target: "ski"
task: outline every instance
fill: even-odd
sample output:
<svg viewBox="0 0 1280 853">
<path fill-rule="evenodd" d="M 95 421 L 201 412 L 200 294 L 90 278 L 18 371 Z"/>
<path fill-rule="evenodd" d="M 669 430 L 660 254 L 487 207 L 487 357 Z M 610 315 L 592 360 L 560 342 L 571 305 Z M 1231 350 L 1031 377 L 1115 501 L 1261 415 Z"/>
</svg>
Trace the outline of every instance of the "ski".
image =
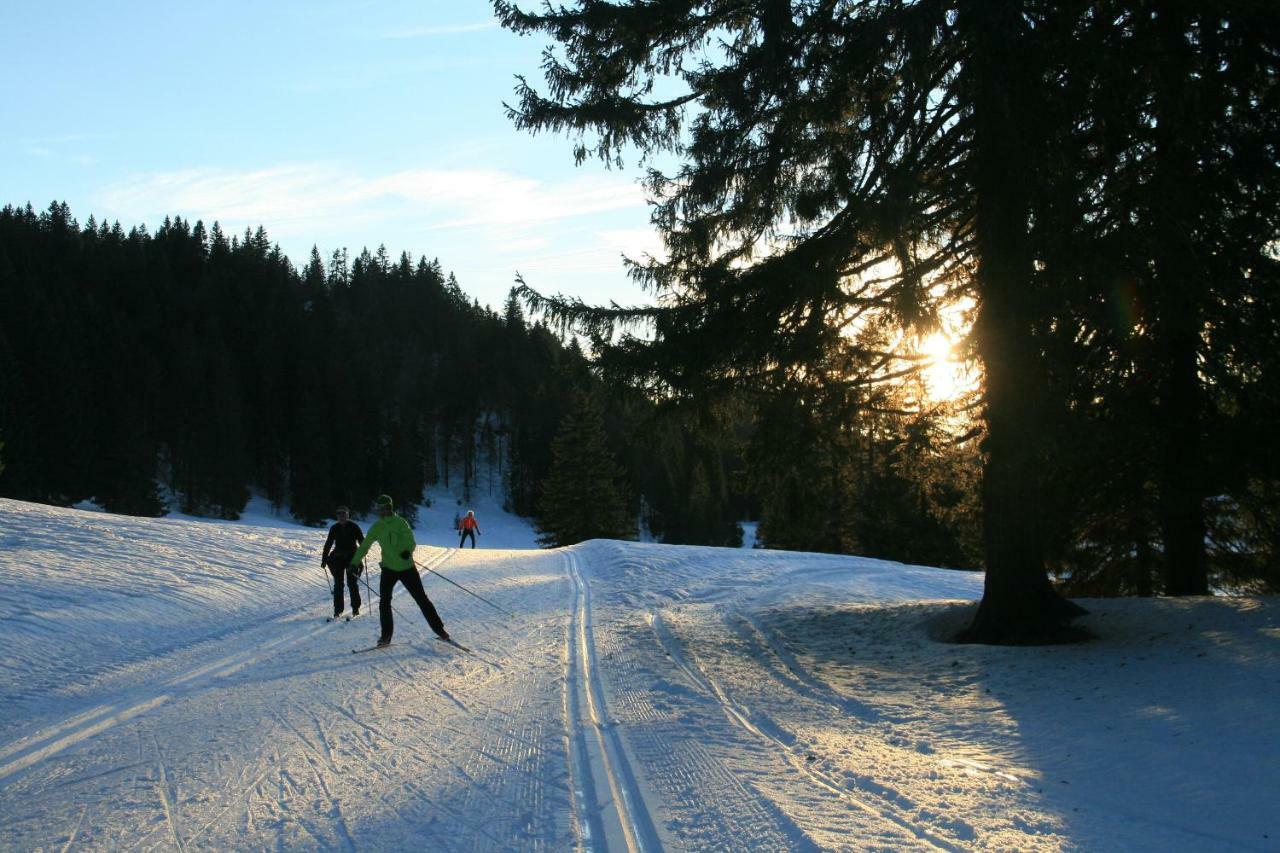
<svg viewBox="0 0 1280 853">
<path fill-rule="evenodd" d="M 452 639 L 445 639 L 437 637 L 436 640 L 440 642 L 454 647 L 464 652 L 470 653 L 472 651 L 467 647 Z M 362 653 L 374 651 L 393 645 L 401 645 L 403 643 L 393 642 L 385 645 L 377 645 L 365 648 L 356 649 L 352 649 L 352 653 Z"/>
<path fill-rule="evenodd" d="M 399 643 L 393 643 L 395 642 L 382 645 L 375 645 L 370 647 L 358 649 L 352 649 L 352 653 L 361 653 L 370 652 L 385 648 L 394 645 L 402 645 Z"/>
</svg>

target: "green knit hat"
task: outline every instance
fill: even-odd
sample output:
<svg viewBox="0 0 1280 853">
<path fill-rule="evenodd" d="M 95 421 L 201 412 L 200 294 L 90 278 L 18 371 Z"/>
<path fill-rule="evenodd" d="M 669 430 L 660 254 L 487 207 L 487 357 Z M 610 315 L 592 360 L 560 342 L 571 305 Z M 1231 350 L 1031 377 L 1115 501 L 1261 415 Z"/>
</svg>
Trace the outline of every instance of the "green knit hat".
<svg viewBox="0 0 1280 853">
<path fill-rule="evenodd" d="M 382 494 L 375 499 L 375 506 L 378 508 L 385 508 L 388 510 L 394 510 L 394 506 L 392 498 L 388 495 Z"/>
</svg>

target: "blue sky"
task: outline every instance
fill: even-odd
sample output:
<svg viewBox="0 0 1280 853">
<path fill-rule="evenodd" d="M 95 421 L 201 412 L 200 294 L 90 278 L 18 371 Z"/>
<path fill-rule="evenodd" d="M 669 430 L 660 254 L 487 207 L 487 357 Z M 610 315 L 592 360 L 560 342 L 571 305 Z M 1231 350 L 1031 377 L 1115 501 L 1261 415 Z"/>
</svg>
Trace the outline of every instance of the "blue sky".
<svg viewBox="0 0 1280 853">
<path fill-rule="evenodd" d="M 541 38 L 521 38 L 498 27 L 486 0 L 443 2 L 238 2 L 5 3 L 0 14 L 0 47 L 7 71 L 0 78 L 0 205 L 67 201 L 81 223 L 90 215 L 154 228 L 167 214 L 219 222 L 230 232 L 262 224 L 296 263 L 303 263 L 314 243 L 326 257 L 334 248 L 386 245 L 390 252 L 437 257 L 479 301 L 499 308 L 518 270 L 539 290 L 577 295 L 589 301 L 648 301 L 624 273 L 620 255 L 659 251 L 635 169 L 610 171 L 595 160 L 575 168 L 569 138 L 517 132 L 503 113 L 502 101 L 512 101 L 515 73 L 539 82 Z"/>
</svg>

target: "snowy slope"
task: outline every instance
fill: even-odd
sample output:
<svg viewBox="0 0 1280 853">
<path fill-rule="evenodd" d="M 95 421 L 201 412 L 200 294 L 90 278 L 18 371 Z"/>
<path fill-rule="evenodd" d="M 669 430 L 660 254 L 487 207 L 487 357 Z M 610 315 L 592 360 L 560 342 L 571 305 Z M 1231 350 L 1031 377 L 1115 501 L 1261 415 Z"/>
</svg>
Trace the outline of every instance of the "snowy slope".
<svg viewBox="0 0 1280 853">
<path fill-rule="evenodd" d="M 505 614 L 426 573 L 426 586 L 449 628 L 471 651 L 434 642 L 411 600 L 396 596 L 396 646 L 356 656 L 377 634 L 376 616 L 326 625 L 327 591 L 317 560 L 324 532 L 293 527 L 126 518 L 0 500 L 0 637 L 8 654 L 0 665 L 0 849 L 748 850 L 883 849 L 1280 850 L 1280 655 L 1280 619 L 1274 599 L 1088 602 L 1096 643 L 1047 649 L 959 647 L 933 641 L 980 595 L 980 576 L 847 557 L 603 542 L 550 551 L 419 548 L 418 560 L 495 602 Z"/>
</svg>

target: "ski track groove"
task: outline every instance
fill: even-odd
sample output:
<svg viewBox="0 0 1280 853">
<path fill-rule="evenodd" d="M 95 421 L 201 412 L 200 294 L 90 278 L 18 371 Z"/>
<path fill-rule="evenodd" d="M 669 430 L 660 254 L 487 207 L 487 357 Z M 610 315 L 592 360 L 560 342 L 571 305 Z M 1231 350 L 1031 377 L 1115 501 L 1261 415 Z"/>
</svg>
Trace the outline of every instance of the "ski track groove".
<svg viewBox="0 0 1280 853">
<path fill-rule="evenodd" d="M 958 851 L 964 849 L 955 843 L 939 836 L 935 832 L 900 814 L 889 804 L 869 801 L 874 795 L 863 792 L 863 796 L 857 796 L 809 765 L 802 756 L 797 756 L 795 746 L 784 741 L 791 734 L 781 730 L 775 734 L 765 729 L 778 727 L 772 721 L 756 723 L 751 711 L 734 703 L 711 676 L 700 667 L 690 662 L 684 651 L 665 625 L 659 613 L 650 611 L 649 622 L 659 642 L 677 665 L 702 690 L 717 701 L 729 720 L 771 745 L 795 768 L 822 788 L 856 806 L 865 812 L 909 833 L 917 840 L 939 850 Z"/>
<path fill-rule="evenodd" d="M 610 664 L 609 677 L 618 718 L 626 720 L 628 741 L 654 792 L 664 803 L 663 816 L 674 843 L 690 849 L 731 849 L 806 850 L 814 846 L 807 830 L 749 779 L 766 779 L 776 788 L 778 771 L 788 767 L 781 758 L 769 758 L 770 770 L 756 769 L 738 759 L 756 749 L 758 742 L 748 733 L 732 728 L 711 738 L 725 738 L 723 743 L 704 743 L 701 736 L 723 726 L 720 707 L 693 684 L 688 688 L 660 685 L 686 681 L 656 638 L 643 617 L 652 597 L 635 591 L 650 586 L 673 589 L 672 596 L 680 597 L 682 580 L 661 565 L 635 559 L 616 559 L 616 553 L 608 545 L 588 549 L 585 555 L 609 567 L 600 591 L 614 620 L 597 636 L 597 644 Z M 711 824 L 727 828 L 721 836 L 706 828 Z M 636 575 L 646 578 L 644 586 L 634 582 Z"/>
<path fill-rule="evenodd" d="M 596 837 L 603 841 L 603 831 L 600 825 L 600 808 L 594 796 L 594 785 L 587 762 L 585 736 L 580 721 L 580 709 L 577 695 L 579 687 L 575 664 L 576 657 L 572 650 L 576 622 L 572 614 L 564 626 L 564 651 L 562 657 L 563 675 L 561 685 L 562 718 L 564 727 L 563 744 L 567 761 L 573 826 L 578 850 L 593 851 Z"/>
<path fill-rule="evenodd" d="M 854 698 L 843 696 L 817 679 L 803 667 L 787 649 L 764 629 L 754 617 L 740 611 L 733 611 L 724 615 L 724 621 L 729 630 L 754 649 L 767 652 L 781 664 L 781 670 L 772 666 L 763 667 L 769 674 L 789 689 L 816 702 L 829 706 L 844 715 L 867 723 L 883 722 L 899 724 L 903 721 L 886 715 Z M 763 665 L 766 655 L 754 654 L 748 659 Z"/>
<path fill-rule="evenodd" d="M 74 844 L 83 825 L 88 809 L 87 804 L 82 806 L 77 822 L 70 833 L 67 841 L 63 847 L 61 853 L 68 853 Z"/>
<path fill-rule="evenodd" d="M 185 853 L 185 848 L 176 818 L 176 791 L 171 787 L 162 750 L 153 732 L 149 732 L 155 750 L 157 766 L 157 792 L 160 798 L 166 822 L 176 847 L 181 853 Z"/>
<path fill-rule="evenodd" d="M 619 632 L 610 649 L 615 659 L 611 674 L 617 708 L 629 719 L 628 740 L 649 781 L 668 805 L 665 814 L 670 831 L 678 836 L 678 844 L 689 849 L 708 850 L 797 850 L 813 849 L 803 830 L 755 787 L 741 782 L 742 769 L 729 766 L 725 756 L 715 755 L 698 739 L 704 725 L 691 719 L 693 715 L 711 714 L 720 718 L 718 706 L 700 692 L 681 698 L 679 711 L 656 707 L 650 700 L 655 673 L 647 667 L 659 659 L 627 658 L 631 654 L 661 649 L 643 622 L 638 620 L 632 637 Z M 751 749 L 755 740 L 731 730 L 730 734 L 743 741 L 741 749 Z M 688 707 L 688 699 L 702 700 L 701 707 Z"/>
<path fill-rule="evenodd" d="M 601 761 L 613 800 L 625 842 L 632 853 L 663 848 L 642 793 L 630 766 L 615 722 L 610 719 L 604 693 L 603 677 L 596 660 L 592 614 L 592 600 L 589 582 L 584 578 L 575 552 L 565 551 L 566 567 L 575 589 L 574 608 L 577 635 L 573 643 L 583 676 L 582 684 L 592 729 L 596 737 Z M 602 837 L 602 843 L 607 845 L 607 839 Z"/>
<path fill-rule="evenodd" d="M 898 713 L 884 713 L 838 691 L 814 676 L 753 616 L 736 609 L 724 614 L 723 621 L 728 632 L 743 641 L 750 651 L 743 658 L 758 666 L 783 687 L 812 702 L 819 707 L 868 725 L 886 725 L 898 733 L 894 737 L 901 738 L 903 729 L 911 726 L 911 722 Z M 896 798 L 900 795 L 890 787 L 887 791 L 875 790 L 879 785 L 874 780 L 860 774 L 852 777 L 845 778 L 865 779 L 868 784 L 862 786 L 862 793 L 900 814 L 903 810 Z M 1010 782 L 1025 783 L 1023 779 L 962 758 L 949 758 L 952 763 L 971 766 L 977 770 L 998 775 Z M 806 770 L 836 784 L 829 777 L 806 762 Z M 780 667 L 769 662 L 771 657 L 777 659 Z M 931 738 L 936 748 L 940 739 Z"/>
<path fill-rule="evenodd" d="M 56 789 L 68 787 L 119 773 L 142 766 L 148 762 L 135 762 L 102 771 L 53 783 L 50 787 Z"/>
</svg>

